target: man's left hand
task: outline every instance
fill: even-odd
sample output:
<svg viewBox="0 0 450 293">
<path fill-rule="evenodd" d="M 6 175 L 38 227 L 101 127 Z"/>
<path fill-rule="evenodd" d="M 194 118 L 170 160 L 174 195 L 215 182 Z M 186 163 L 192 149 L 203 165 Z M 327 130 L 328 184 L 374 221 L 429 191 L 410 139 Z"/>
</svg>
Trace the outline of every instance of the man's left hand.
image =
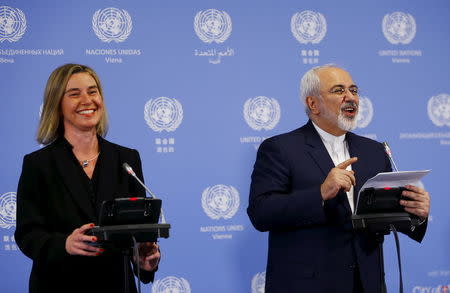
<svg viewBox="0 0 450 293">
<path fill-rule="evenodd" d="M 154 242 L 146 242 L 144 243 L 140 243 L 139 246 L 139 265 L 142 270 L 150 271 L 154 271 L 157 267 L 159 263 L 161 255 L 159 250 L 159 246 Z"/>
<path fill-rule="evenodd" d="M 400 204 L 405 207 L 405 211 L 415 215 L 419 217 L 423 220 L 427 218 L 429 214 L 430 204 L 430 198 L 429 193 L 422 189 L 418 187 L 410 185 L 406 185 L 405 188 L 409 189 L 402 192 L 402 195 L 409 198 L 411 200 L 400 200 Z"/>
</svg>

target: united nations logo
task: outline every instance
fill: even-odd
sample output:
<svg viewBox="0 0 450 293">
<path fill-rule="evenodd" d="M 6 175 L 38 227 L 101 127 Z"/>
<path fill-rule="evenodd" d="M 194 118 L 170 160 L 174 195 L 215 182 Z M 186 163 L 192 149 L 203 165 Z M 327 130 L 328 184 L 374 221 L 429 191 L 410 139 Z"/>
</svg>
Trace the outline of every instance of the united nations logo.
<svg viewBox="0 0 450 293">
<path fill-rule="evenodd" d="M 450 95 L 446 94 L 439 94 L 439 95 L 431 97 L 428 102 L 427 111 L 428 109 L 428 115 L 431 121 L 437 126 L 443 126 L 445 125 L 450 127 Z"/>
<path fill-rule="evenodd" d="M 160 97 L 155 99 L 150 99 L 145 105 L 144 113 L 145 119 L 149 127 L 155 131 L 160 132 L 164 130 L 170 132 L 176 130 L 181 123 L 183 118 L 183 110 L 181 105 L 177 99 L 173 98 L 164 97 Z"/>
<path fill-rule="evenodd" d="M 322 40 L 326 34 L 327 28 L 325 17 L 320 13 L 312 11 L 306 10 L 307 11 L 298 12 L 293 15 L 291 19 L 291 31 L 293 35 L 300 43 L 305 44 L 311 43 L 316 44 Z"/>
<path fill-rule="evenodd" d="M 160 280 L 156 280 L 153 284 L 152 289 L 152 293 L 167 293 L 171 292 L 182 293 L 190 293 L 191 291 L 190 285 L 187 280 L 183 278 L 178 278 L 173 276 L 169 276 Z"/>
<path fill-rule="evenodd" d="M 26 19 L 24 13 L 19 9 L 6 6 L 0 6 L 0 43 L 6 40 L 10 42 L 16 42 L 22 37 L 25 32 L 26 28 Z"/>
<path fill-rule="evenodd" d="M 415 20 L 412 15 L 406 13 L 400 12 L 396 12 L 385 15 L 382 21 L 382 27 L 383 33 L 386 38 L 390 43 L 395 44 L 408 44 L 412 41 L 415 36 L 416 32 L 416 25 Z"/>
<path fill-rule="evenodd" d="M 16 193 L 14 192 L 8 192 L 0 196 L 0 228 L 3 228 L 8 229 L 14 226 L 16 226 Z"/>
<path fill-rule="evenodd" d="M 125 41 L 131 32 L 132 28 L 132 22 L 131 17 L 127 11 L 118 9 L 116 8 L 110 7 L 102 10 L 98 10 L 94 13 L 92 23 L 92 27 L 96 35 L 101 41 L 109 43 L 109 42 L 114 41 L 117 43 Z"/>
<path fill-rule="evenodd" d="M 264 293 L 265 291 L 265 286 L 266 272 L 261 272 L 263 273 L 257 273 L 252 279 L 251 289 L 252 287 L 252 293 Z"/>
<path fill-rule="evenodd" d="M 263 96 L 257 96 L 257 97 L 248 99 L 244 105 L 243 112 L 244 118 L 248 125 L 253 129 L 258 131 L 262 129 L 269 130 L 273 129 L 279 122 L 281 113 L 279 104 L 276 99 Z"/>
<path fill-rule="evenodd" d="M 232 186 L 228 186 L 220 184 L 211 187 L 207 187 L 202 194 L 202 207 L 205 213 L 212 219 L 217 220 L 221 218 L 228 219 L 233 217 L 237 211 L 240 203 L 240 199 L 238 191 Z"/>
<path fill-rule="evenodd" d="M 374 112 L 372 103 L 369 98 L 361 96 L 359 99 L 359 106 L 357 120 L 357 127 L 360 128 L 364 128 L 368 126 L 372 120 Z"/>
<path fill-rule="evenodd" d="M 230 16 L 224 11 L 220 11 L 215 9 L 207 9 L 197 13 L 194 20 L 194 29 L 197 35 L 203 42 L 208 43 L 216 42 L 217 43 L 223 43 L 230 36 L 232 29 L 232 24 Z"/>
</svg>

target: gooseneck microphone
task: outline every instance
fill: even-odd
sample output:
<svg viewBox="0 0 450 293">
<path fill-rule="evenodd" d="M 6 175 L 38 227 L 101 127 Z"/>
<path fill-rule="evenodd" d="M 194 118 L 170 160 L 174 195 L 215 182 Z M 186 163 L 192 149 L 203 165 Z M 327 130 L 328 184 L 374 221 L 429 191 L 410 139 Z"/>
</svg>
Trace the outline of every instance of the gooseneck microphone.
<svg viewBox="0 0 450 293">
<path fill-rule="evenodd" d="M 391 163 L 393 167 L 394 171 L 398 172 L 399 171 L 394 161 L 391 150 L 387 142 L 383 142 L 382 144 L 383 144 L 385 151 L 388 156 Z"/>
<path fill-rule="evenodd" d="M 139 182 L 141 186 L 145 188 L 145 189 L 151 196 L 151 197 L 156 199 L 157 198 L 151 190 L 137 177 L 134 171 L 131 166 L 127 163 L 126 162 L 122 165 L 126 172 L 133 177 Z"/>
<path fill-rule="evenodd" d="M 137 180 L 140 185 L 149 193 L 152 198 L 157 199 L 156 195 L 136 176 L 136 174 L 132 168 L 129 164 L 125 162 L 125 163 L 122 164 L 122 166 L 127 173 Z M 161 208 L 161 215 L 160 213 L 161 219 L 161 223 L 164 224 L 166 223 L 162 207 Z"/>
</svg>

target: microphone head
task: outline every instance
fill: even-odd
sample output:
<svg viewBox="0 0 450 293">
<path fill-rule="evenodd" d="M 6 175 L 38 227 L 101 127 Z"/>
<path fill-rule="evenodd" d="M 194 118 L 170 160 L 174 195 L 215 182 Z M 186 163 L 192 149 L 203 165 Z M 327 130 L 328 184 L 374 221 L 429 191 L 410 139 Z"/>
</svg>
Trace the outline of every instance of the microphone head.
<svg viewBox="0 0 450 293">
<path fill-rule="evenodd" d="M 133 170 L 129 164 L 125 162 L 125 163 L 122 164 L 122 166 L 127 173 L 133 176 L 135 175 L 134 171 Z"/>
</svg>

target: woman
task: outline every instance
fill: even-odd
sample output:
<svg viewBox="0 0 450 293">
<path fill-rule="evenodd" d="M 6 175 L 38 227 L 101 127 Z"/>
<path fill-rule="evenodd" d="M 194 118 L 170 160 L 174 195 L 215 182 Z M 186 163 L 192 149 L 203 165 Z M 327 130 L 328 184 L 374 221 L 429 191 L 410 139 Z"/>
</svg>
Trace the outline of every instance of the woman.
<svg viewBox="0 0 450 293">
<path fill-rule="evenodd" d="M 107 117 L 100 80 L 95 72 L 89 67 L 76 64 L 66 64 L 53 71 L 48 80 L 44 95 L 44 103 L 36 141 L 47 146 L 25 156 L 17 194 L 17 228 L 15 232 L 15 239 L 22 252 L 33 260 L 33 264 L 29 285 L 29 292 L 124 292 L 124 282 L 128 282 L 131 292 L 137 292 L 132 272 L 124 277 L 125 266 L 129 266 L 128 272 L 132 271 L 130 261 L 122 255 L 120 251 L 95 246 L 96 238 L 85 234 L 88 229 L 98 223 L 98 212 L 102 201 L 119 197 L 136 196 L 145 196 L 145 190 L 120 167 L 125 161 L 132 166 L 141 180 L 143 179 L 140 158 L 138 152 L 109 142 L 103 138 L 107 131 Z M 154 243 L 140 244 L 139 265 L 141 269 L 141 281 L 146 282 L 152 281 L 160 258 L 159 247 Z"/>
</svg>

